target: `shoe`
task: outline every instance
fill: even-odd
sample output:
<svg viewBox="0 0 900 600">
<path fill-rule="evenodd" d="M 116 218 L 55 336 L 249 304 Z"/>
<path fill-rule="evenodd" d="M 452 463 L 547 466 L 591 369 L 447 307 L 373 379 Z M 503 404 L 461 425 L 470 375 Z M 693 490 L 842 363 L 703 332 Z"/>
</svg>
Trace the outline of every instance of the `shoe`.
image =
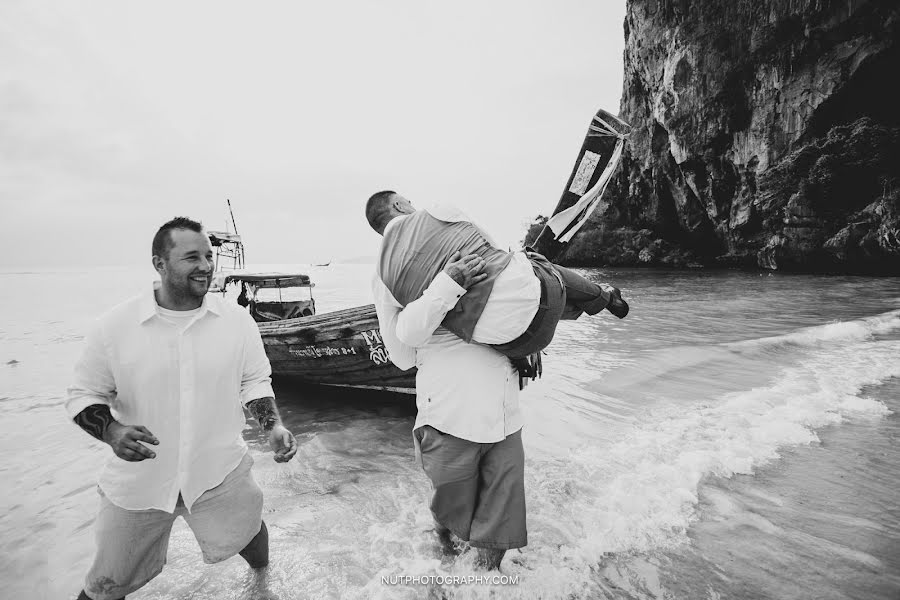
<svg viewBox="0 0 900 600">
<path fill-rule="evenodd" d="M 621 292 L 618 288 L 603 283 L 602 286 L 611 296 L 609 303 L 606 307 L 607 310 L 620 319 L 624 318 L 629 313 L 629 306 L 625 300 L 621 296 Z"/>
<path fill-rule="evenodd" d="M 605 308 L 620 318 L 622 318 L 628 313 L 628 306 L 621 297 L 621 293 L 619 289 L 606 283 L 600 283 L 599 285 L 604 294 L 601 294 L 592 300 L 584 302 L 578 302 L 575 307 L 592 316 L 601 313 Z"/>
</svg>

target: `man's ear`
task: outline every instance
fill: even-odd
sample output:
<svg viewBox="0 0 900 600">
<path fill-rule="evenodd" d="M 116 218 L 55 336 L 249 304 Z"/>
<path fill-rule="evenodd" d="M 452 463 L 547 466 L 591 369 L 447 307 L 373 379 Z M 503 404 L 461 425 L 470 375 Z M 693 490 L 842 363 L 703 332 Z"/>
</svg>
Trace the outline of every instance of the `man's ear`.
<svg viewBox="0 0 900 600">
<path fill-rule="evenodd" d="M 407 201 L 399 199 L 395 199 L 392 203 L 392 206 L 395 211 L 404 214 L 411 214 L 413 211 L 410 203 Z"/>
<path fill-rule="evenodd" d="M 152 258 L 152 264 L 154 268 L 158 273 L 162 274 L 165 268 L 165 260 L 161 257 L 155 254 Z"/>
</svg>

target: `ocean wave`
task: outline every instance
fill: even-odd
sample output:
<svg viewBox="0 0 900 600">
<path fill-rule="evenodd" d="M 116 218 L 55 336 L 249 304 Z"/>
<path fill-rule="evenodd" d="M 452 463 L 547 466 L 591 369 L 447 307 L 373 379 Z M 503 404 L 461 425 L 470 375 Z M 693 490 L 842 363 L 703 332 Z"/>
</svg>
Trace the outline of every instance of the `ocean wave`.
<svg viewBox="0 0 900 600">
<path fill-rule="evenodd" d="M 740 351 L 748 350 L 776 348 L 786 346 L 812 346 L 824 343 L 858 341 L 868 339 L 874 336 L 887 334 L 900 328 L 900 309 L 851 321 L 836 321 L 831 323 L 805 328 L 782 335 L 740 341 L 723 344 L 727 348 Z"/>
<path fill-rule="evenodd" d="M 862 342 L 900 329 L 900 309 L 852 321 L 839 321 L 800 329 L 781 335 L 731 342 L 669 346 L 645 352 L 639 360 L 632 356 L 594 371 L 594 388 L 606 390 L 643 389 L 651 380 L 664 381 L 679 373 L 699 369 L 708 364 L 737 357 L 766 357 L 788 353 L 794 357 L 799 349 L 804 353 L 834 344 Z M 575 373 L 585 368 L 584 364 L 569 368 Z M 554 367 L 564 372 L 567 367 Z"/>
<path fill-rule="evenodd" d="M 884 404 L 862 393 L 868 387 L 900 376 L 900 340 L 872 340 L 873 335 L 900 328 L 900 310 L 846 324 L 831 324 L 769 339 L 775 342 L 819 346 L 800 354 L 791 366 L 772 365 L 775 377 L 767 385 L 702 399 L 688 406 L 665 405 L 646 415 L 645 422 L 625 428 L 615 442 L 591 444 L 572 452 L 568 459 L 540 465 L 541 511 L 557 505 L 549 522 L 571 522 L 573 526 L 546 534 L 557 539 L 559 550 L 548 560 L 569 564 L 595 565 L 612 554 L 630 554 L 673 548 L 686 541 L 689 526 L 698 516 L 698 489 L 705 478 L 747 474 L 775 459 L 784 448 L 818 442 L 817 429 L 849 420 L 879 419 L 890 412 Z M 843 344 L 818 344 L 839 339 Z"/>
</svg>

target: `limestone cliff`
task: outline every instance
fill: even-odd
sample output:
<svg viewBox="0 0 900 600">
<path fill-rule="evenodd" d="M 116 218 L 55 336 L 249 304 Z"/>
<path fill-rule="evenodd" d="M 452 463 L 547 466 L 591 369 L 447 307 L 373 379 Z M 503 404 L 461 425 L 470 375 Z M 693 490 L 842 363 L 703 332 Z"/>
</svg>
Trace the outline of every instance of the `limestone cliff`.
<svg viewBox="0 0 900 600">
<path fill-rule="evenodd" d="M 894 90 L 900 73 L 900 2 L 863 0 L 627 0 L 625 70 L 620 116 L 635 127 L 620 169 L 607 194 L 609 201 L 570 245 L 563 259 L 570 264 L 649 265 L 721 265 L 793 270 L 900 273 L 900 100 Z"/>
</svg>

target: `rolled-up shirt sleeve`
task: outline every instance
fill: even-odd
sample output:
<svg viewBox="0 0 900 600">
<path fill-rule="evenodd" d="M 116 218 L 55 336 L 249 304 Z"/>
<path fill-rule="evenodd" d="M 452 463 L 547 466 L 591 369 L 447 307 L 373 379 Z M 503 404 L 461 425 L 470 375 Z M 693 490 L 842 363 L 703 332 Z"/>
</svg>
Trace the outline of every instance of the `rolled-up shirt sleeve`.
<svg viewBox="0 0 900 600">
<path fill-rule="evenodd" d="M 246 335 L 240 396 L 243 406 L 255 399 L 267 397 L 275 397 L 271 382 L 271 368 L 269 360 L 265 352 L 258 326 L 249 313 L 245 313 Z"/>
<path fill-rule="evenodd" d="M 434 279 L 424 291 L 422 296 L 409 304 L 401 310 L 397 318 L 396 333 L 399 340 L 410 346 L 419 347 L 425 344 L 444 319 L 448 311 L 452 309 L 462 296 L 466 293 L 466 289 L 459 285 L 448 275 L 442 271 Z"/>
<path fill-rule="evenodd" d="M 396 333 L 397 321 L 402 307 L 397 302 L 376 273 L 372 283 L 375 309 L 378 318 L 381 337 L 389 354 L 392 363 L 400 369 L 405 371 L 416 365 L 416 347 L 405 344 L 399 340 Z"/>
<path fill-rule="evenodd" d="M 95 323 L 87 334 L 84 347 L 81 355 L 75 366 L 73 381 L 67 391 L 65 406 L 69 418 L 73 418 L 90 405 L 100 404 L 111 405 L 116 397 L 116 383 L 110 365 L 102 328 L 99 323 Z"/>
</svg>

